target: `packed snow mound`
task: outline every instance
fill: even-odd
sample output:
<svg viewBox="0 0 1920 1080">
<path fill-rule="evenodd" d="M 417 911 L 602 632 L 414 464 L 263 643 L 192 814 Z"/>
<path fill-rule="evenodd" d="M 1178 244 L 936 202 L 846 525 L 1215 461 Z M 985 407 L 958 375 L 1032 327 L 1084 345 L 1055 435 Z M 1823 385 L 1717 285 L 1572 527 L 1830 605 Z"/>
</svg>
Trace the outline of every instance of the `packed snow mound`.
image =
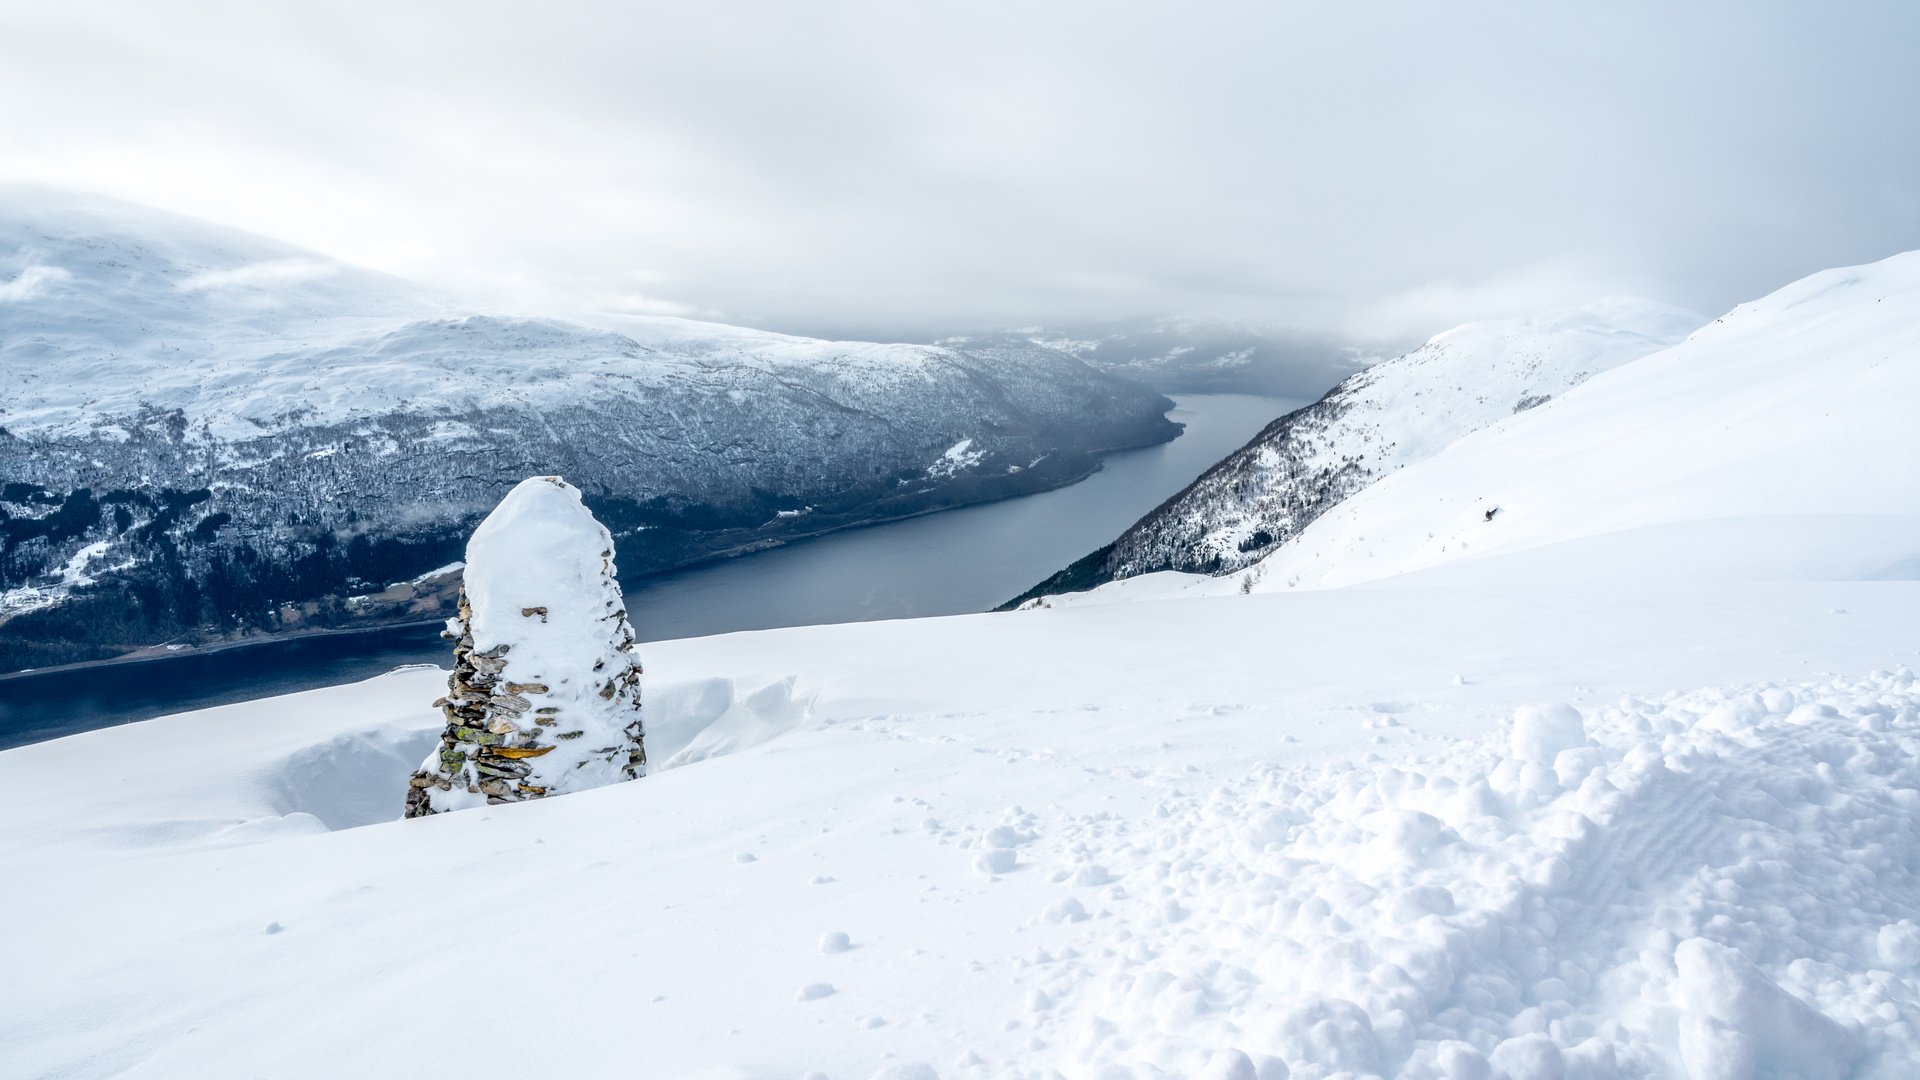
<svg viewBox="0 0 1920 1080">
<path fill-rule="evenodd" d="M 413 776 L 406 801 L 408 817 L 561 794 L 636 778 L 645 773 L 639 678 L 642 670 L 616 578 L 612 536 L 584 505 L 579 490 L 558 477 L 542 476 L 519 483 L 478 527 L 468 545 L 460 615 L 449 621 L 446 635 L 454 640 L 455 667 L 440 705 L 449 721 L 440 744 Z"/>
<path fill-rule="evenodd" d="M 1501 422 L 1383 480 L 1328 513 L 1252 570 L 1252 590 L 1341 586 L 1446 566 L 1450 575 L 1504 572 L 1501 564 L 1454 566 L 1532 550 L 1528 574 L 1623 577 L 1672 572 L 1737 577 L 1862 578 L 1894 573 L 1920 553 L 1920 427 L 1911 423 L 1909 403 L 1920 397 L 1920 251 L 1864 266 L 1823 271 L 1728 313 L 1675 346 L 1596 377 L 1552 402 Z M 1602 550 L 1618 544 L 1627 557 L 1611 558 Z"/>
<path fill-rule="evenodd" d="M 1109 550 L 1100 552 L 1028 595 L 1081 591 L 1108 581 L 1168 570 L 1219 575 L 1250 566 L 1336 505 L 1384 476 L 1437 453 L 1465 435 L 1551 401 L 1598 374 L 1677 343 L 1708 320 L 1689 311 L 1650 299 L 1616 298 L 1507 320 L 1471 323 L 1435 336 L 1420 349 L 1353 374 L 1314 404 L 1282 417 L 1122 534 Z"/>
</svg>

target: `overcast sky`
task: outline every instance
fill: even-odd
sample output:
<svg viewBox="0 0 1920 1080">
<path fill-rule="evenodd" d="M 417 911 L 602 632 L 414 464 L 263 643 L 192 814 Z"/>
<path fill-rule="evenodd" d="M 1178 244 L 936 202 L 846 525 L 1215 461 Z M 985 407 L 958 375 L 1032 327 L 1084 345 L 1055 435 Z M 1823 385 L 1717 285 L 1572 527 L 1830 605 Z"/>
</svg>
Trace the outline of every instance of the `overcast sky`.
<svg viewBox="0 0 1920 1080">
<path fill-rule="evenodd" d="M 437 285 L 499 308 L 557 312 L 666 311 L 792 330 L 908 336 L 949 329 L 1186 313 L 1390 338 L 1612 294 L 1649 294 L 1712 314 L 1811 271 L 1920 247 L 1920 5 L 1912 3 L 933 3 L 480 3 L 103 3 L 0 0 L 0 177 L 64 184 L 218 220 Z"/>
</svg>

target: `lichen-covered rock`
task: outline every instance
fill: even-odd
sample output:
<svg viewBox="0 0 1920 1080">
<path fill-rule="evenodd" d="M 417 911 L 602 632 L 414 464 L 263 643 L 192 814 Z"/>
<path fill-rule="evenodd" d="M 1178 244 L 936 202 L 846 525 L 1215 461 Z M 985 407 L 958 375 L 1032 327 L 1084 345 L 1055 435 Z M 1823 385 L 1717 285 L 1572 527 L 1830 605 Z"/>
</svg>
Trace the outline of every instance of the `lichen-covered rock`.
<svg viewBox="0 0 1920 1080">
<path fill-rule="evenodd" d="M 551 476 L 530 478 L 517 486 L 479 527 L 468 545 L 465 587 L 445 635 L 454 640 L 455 666 L 448 695 L 437 702 L 448 721 L 440 746 L 421 764 L 406 793 L 406 817 L 416 817 L 473 806 L 545 797 L 637 778 L 645 773 L 639 680 L 641 668 L 615 576 L 611 535 L 584 506 L 579 489 Z"/>
</svg>

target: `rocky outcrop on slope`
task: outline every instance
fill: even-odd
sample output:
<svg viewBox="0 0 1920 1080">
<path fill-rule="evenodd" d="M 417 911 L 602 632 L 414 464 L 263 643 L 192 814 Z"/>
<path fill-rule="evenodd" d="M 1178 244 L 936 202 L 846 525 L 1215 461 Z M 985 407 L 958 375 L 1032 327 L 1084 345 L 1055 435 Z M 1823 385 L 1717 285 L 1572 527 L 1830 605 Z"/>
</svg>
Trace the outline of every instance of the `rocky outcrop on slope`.
<svg viewBox="0 0 1920 1080">
<path fill-rule="evenodd" d="M 1395 469 L 1428 456 L 1503 417 L 1539 406 L 1598 373 L 1675 344 L 1707 320 L 1690 312 L 1653 301 L 1617 299 L 1505 321 L 1469 324 L 1438 336 L 1416 351 L 1367 369 L 1344 380 L 1317 403 L 1276 419 L 1251 440 L 1124 532 L 1115 542 L 1085 557 L 1008 603 L 1008 608 L 1041 596 L 1088 590 L 1110 581 L 1166 570 L 1220 575 L 1249 566 L 1343 500 Z"/>
<path fill-rule="evenodd" d="M 565 474 L 614 534 L 621 566 L 634 577 L 842 527 L 1047 489 L 1091 472 L 1097 451 L 1162 442 L 1178 433 L 1159 394 L 1038 346 L 951 347 L 829 342 L 668 318 L 622 320 L 622 334 L 554 320 L 501 318 L 455 312 L 400 282 L 249 235 L 118 204 L 73 205 L 42 194 L 0 194 L 0 620 L 0 669 L 94 658 L 136 643 L 284 629 L 287 610 L 308 627 L 353 624 L 365 598 L 456 559 L 473 525 L 523 476 Z"/>
</svg>

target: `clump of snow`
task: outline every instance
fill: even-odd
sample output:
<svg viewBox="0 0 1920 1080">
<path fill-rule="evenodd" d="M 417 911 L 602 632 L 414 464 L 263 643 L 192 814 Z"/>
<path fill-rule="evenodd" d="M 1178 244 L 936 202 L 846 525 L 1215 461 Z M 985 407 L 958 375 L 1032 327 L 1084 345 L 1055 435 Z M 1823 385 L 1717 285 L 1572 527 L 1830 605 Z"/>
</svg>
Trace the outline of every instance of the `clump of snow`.
<svg viewBox="0 0 1920 1080">
<path fill-rule="evenodd" d="M 1910 919 L 1903 919 L 1896 923 L 1882 927 L 1877 935 L 1877 948 L 1880 959 L 1895 971 L 1905 970 L 1920 962 L 1920 928 Z"/>
<path fill-rule="evenodd" d="M 1564 704 L 1546 706 L 1534 705 L 1523 706 L 1515 712 L 1511 742 L 1513 756 L 1520 761 L 1551 765 L 1560 753 L 1586 745 L 1583 721 L 1578 711 Z"/>
<path fill-rule="evenodd" d="M 455 639 L 456 668 L 448 683 L 452 692 L 439 702 L 449 721 L 440 746 L 422 765 L 413 782 L 410 816 L 583 790 L 645 775 L 638 660 L 616 576 L 612 537 L 584 505 L 579 490 L 554 476 L 528 478 L 512 490 L 476 530 L 467 547 L 461 616 L 449 621 L 447 635 Z"/>
<path fill-rule="evenodd" d="M 1747 1080 L 1757 1067 L 1810 1080 L 1843 1080 L 1862 1051 L 1855 1033 L 1776 985 L 1738 950 L 1698 937 L 1681 942 L 1673 955 L 1678 977 L 1672 987 L 1672 1000 L 1680 1009 L 1679 1050 L 1691 1076 L 1702 1080 Z"/>
</svg>

